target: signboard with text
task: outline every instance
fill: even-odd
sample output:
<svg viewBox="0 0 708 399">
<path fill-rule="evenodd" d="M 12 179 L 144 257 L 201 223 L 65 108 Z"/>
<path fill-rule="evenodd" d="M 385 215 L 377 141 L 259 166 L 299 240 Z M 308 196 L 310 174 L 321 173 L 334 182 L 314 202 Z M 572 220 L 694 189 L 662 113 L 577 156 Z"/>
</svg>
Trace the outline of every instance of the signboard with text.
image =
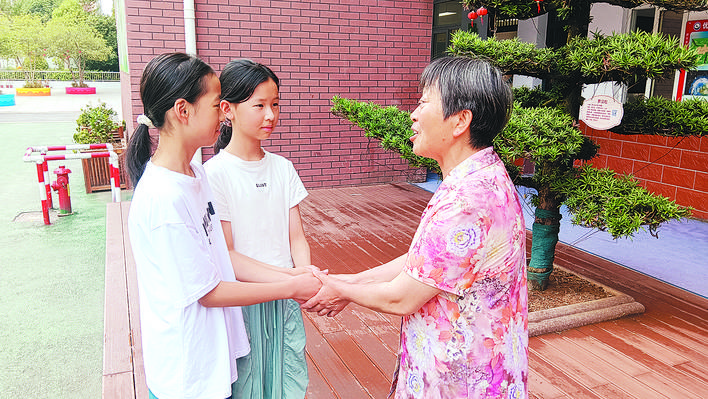
<svg viewBox="0 0 708 399">
<path fill-rule="evenodd" d="M 580 109 L 580 120 L 590 127 L 597 130 L 607 130 L 620 124 L 623 116 L 623 105 L 612 97 L 605 95 L 598 95 L 584 101 Z"/>
<path fill-rule="evenodd" d="M 708 100 L 708 20 L 697 20 L 695 21 L 688 21 L 686 27 L 686 32 L 684 36 L 684 43 L 687 47 L 696 49 L 699 54 L 699 57 L 697 69 L 688 71 L 680 70 L 678 89 L 676 99 L 678 101 L 685 99 L 699 98 Z"/>
</svg>

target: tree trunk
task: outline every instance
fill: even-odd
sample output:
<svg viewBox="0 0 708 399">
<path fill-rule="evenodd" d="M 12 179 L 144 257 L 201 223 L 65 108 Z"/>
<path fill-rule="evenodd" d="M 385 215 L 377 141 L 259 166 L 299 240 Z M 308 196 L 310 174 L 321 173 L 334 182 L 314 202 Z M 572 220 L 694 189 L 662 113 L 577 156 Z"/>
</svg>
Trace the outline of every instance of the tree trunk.
<svg viewBox="0 0 708 399">
<path fill-rule="evenodd" d="M 541 291 L 547 288 L 549 277 L 553 269 L 553 264 L 555 253 L 555 249 L 558 239 L 561 215 L 559 211 L 560 203 L 555 194 L 548 188 L 539 188 L 539 205 L 536 209 L 535 214 L 535 219 L 532 229 L 533 235 L 531 257 L 527 270 L 528 286 L 530 290 L 534 290 Z"/>
</svg>

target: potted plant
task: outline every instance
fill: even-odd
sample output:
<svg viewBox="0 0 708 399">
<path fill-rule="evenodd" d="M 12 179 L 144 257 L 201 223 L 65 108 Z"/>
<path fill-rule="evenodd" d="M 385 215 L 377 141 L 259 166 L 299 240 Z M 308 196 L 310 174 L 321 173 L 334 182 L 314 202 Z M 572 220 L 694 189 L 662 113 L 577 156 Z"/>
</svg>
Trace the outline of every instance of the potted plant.
<svg viewBox="0 0 708 399">
<path fill-rule="evenodd" d="M 81 109 L 81 113 L 76 121 L 77 125 L 73 139 L 78 144 L 100 144 L 105 143 L 113 145 L 113 150 L 120 156 L 120 172 L 121 188 L 125 187 L 126 180 L 122 157 L 122 153 L 126 145 L 124 136 L 125 122 L 116 122 L 117 112 L 103 102 L 99 102 L 96 106 L 87 105 Z M 82 159 L 82 164 L 86 189 L 87 193 L 110 190 L 111 188 L 108 158 Z"/>
</svg>

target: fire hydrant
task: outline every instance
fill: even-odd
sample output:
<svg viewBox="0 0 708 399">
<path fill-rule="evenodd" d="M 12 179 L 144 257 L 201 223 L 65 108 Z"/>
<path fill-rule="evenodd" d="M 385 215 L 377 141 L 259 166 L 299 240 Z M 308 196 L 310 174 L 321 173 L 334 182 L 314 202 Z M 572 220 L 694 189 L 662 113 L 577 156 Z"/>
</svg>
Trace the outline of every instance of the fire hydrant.
<svg viewBox="0 0 708 399">
<path fill-rule="evenodd" d="M 66 216 L 72 214 L 69 185 L 69 180 L 68 176 L 71 171 L 62 165 L 52 172 L 57 175 L 57 180 L 50 185 L 58 193 L 60 210 L 58 216 Z"/>
</svg>

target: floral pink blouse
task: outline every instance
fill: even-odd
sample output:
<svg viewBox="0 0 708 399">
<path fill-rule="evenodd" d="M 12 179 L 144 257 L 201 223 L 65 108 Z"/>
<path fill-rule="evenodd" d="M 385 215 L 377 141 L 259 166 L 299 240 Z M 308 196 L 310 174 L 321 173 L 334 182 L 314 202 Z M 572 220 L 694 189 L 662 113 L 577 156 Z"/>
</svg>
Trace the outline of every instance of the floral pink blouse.
<svg viewBox="0 0 708 399">
<path fill-rule="evenodd" d="M 404 269 L 413 278 L 443 291 L 425 304 L 416 312 L 403 318 L 399 371 L 395 398 L 527 398 L 528 350 L 528 317 L 525 259 L 525 227 L 520 204 L 514 187 L 502 162 L 492 148 L 488 147 L 476 153 L 454 168 L 442 183 L 427 206 L 410 248 Z"/>
</svg>

